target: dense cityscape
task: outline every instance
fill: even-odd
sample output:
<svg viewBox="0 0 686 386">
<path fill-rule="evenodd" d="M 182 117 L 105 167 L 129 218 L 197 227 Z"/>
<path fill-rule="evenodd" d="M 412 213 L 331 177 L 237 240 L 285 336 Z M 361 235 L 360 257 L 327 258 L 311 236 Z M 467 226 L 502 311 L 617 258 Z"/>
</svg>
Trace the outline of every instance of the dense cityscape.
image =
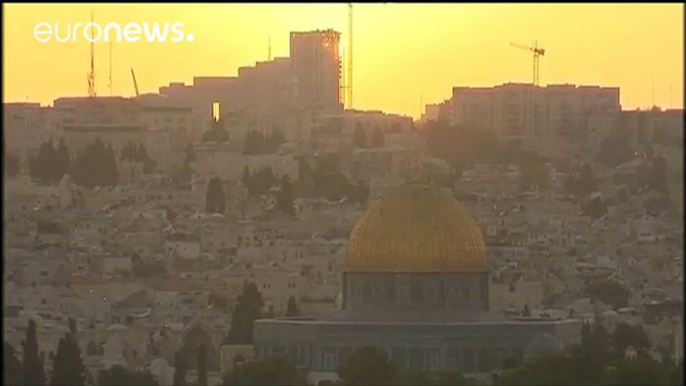
<svg viewBox="0 0 686 386">
<path fill-rule="evenodd" d="M 347 96 L 339 31 L 319 30 L 290 33 L 290 55 L 239 68 L 237 77 L 195 77 L 192 84 L 172 83 L 132 98 L 95 95 L 57 98 L 51 106 L 27 102 L 3 102 L 4 160 L 4 356 L 6 385 L 240 385 L 294 384 L 331 385 L 414 384 L 454 385 L 683 384 L 683 109 L 623 110 L 618 87 L 566 84 L 508 83 L 486 87 L 453 86 L 450 100 L 425 105 L 421 118 L 353 109 Z"/>
</svg>

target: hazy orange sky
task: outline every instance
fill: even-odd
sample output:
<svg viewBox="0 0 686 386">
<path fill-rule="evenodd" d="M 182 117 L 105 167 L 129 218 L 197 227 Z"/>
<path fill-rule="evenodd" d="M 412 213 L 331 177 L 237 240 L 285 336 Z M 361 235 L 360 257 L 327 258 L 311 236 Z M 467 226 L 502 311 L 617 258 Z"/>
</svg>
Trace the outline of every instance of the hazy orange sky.
<svg viewBox="0 0 686 386">
<path fill-rule="evenodd" d="M 621 102 L 624 108 L 648 107 L 654 104 L 665 107 L 683 107 L 684 81 L 684 10 L 682 4 L 389 4 L 354 4 L 354 108 L 380 110 L 419 116 L 421 95 L 425 104 L 438 102 L 450 97 L 452 86 L 490 86 L 507 82 L 532 82 L 532 57 L 528 52 L 509 46 L 510 41 L 529 45 L 536 38 L 547 53 L 540 61 L 540 84 L 560 83 L 595 84 L 621 87 Z M 192 82 L 193 76 L 235 76 L 239 67 L 267 59 L 270 36 L 273 56 L 288 56 L 290 31 L 333 28 L 343 33 L 342 42 L 347 43 L 347 5 L 341 4 L 104 4 L 89 5 L 23 4 L 3 5 L 3 68 L 5 101 L 31 101 L 49 105 L 56 97 L 86 95 L 89 60 L 89 43 L 82 39 L 74 43 L 39 42 L 34 39 L 34 27 L 40 22 L 65 24 L 89 21 L 92 6 L 97 23 L 160 22 L 184 22 L 184 32 L 195 35 L 194 42 L 114 43 L 113 68 L 113 94 L 128 96 L 135 94 L 129 68 L 134 67 L 141 92 L 156 92 L 160 86 L 176 81 Z M 95 43 L 96 63 L 96 83 L 98 95 L 108 95 L 109 55 L 108 42 Z"/>
</svg>

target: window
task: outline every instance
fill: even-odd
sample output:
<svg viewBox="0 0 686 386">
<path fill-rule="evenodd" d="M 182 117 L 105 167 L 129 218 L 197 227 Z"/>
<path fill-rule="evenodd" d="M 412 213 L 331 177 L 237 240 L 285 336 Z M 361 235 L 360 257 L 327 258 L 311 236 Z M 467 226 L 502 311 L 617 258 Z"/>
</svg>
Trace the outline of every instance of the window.
<svg viewBox="0 0 686 386">
<path fill-rule="evenodd" d="M 407 352 L 405 348 L 400 347 L 396 347 L 391 349 L 392 353 L 391 354 L 391 361 L 395 364 L 398 369 L 403 370 L 407 369 Z"/>
<path fill-rule="evenodd" d="M 487 348 L 483 348 L 479 350 L 478 366 L 480 372 L 485 372 L 489 371 L 490 367 L 490 352 Z"/>
<path fill-rule="evenodd" d="M 364 280 L 363 289 L 363 293 L 364 299 L 369 299 L 371 295 L 371 284 L 370 280 Z"/>
<path fill-rule="evenodd" d="M 429 354 L 429 370 L 432 371 L 436 371 L 440 370 L 440 354 L 438 351 L 434 351 Z"/>
<path fill-rule="evenodd" d="M 463 371 L 467 373 L 473 373 L 475 369 L 475 362 L 474 353 L 472 349 L 470 348 L 465 348 L 464 351 L 464 362 Z"/>
<path fill-rule="evenodd" d="M 333 370 L 335 367 L 334 359 L 334 355 L 331 353 L 325 353 L 324 356 L 324 369 L 327 370 Z"/>
<path fill-rule="evenodd" d="M 448 350 L 447 357 L 447 361 L 446 366 L 448 371 L 458 371 L 459 369 L 459 349 L 455 348 L 453 348 Z"/>
<path fill-rule="evenodd" d="M 410 370 L 415 371 L 419 371 L 423 370 L 424 366 L 422 354 L 422 350 L 417 348 L 414 348 L 410 349 Z"/>
</svg>

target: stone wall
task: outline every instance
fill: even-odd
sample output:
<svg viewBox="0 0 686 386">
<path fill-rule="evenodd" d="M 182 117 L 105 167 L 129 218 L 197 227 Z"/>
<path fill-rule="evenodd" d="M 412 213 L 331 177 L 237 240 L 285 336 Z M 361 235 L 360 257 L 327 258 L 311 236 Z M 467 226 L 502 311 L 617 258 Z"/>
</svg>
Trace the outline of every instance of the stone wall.
<svg viewBox="0 0 686 386">
<path fill-rule="evenodd" d="M 345 362 L 347 356 L 357 347 L 372 345 L 382 348 L 396 365 L 403 369 L 443 371 L 452 370 L 470 373 L 486 372 L 501 369 L 506 359 L 522 361 L 541 337 L 552 337 L 564 347 L 580 340 L 580 322 L 576 320 L 548 321 L 521 321 L 470 323 L 420 324 L 370 323 L 342 323 L 322 321 L 296 321 L 262 320 L 255 323 L 255 349 L 258 357 L 280 353 L 288 355 L 294 363 L 312 370 L 333 371 Z"/>
<path fill-rule="evenodd" d="M 489 305 L 488 286 L 488 275 L 484 273 L 467 274 L 463 273 L 414 273 L 410 274 L 392 273 L 355 273 L 349 272 L 344 274 L 343 305 L 344 309 L 353 309 L 386 308 L 390 309 L 425 308 L 447 308 L 471 310 L 488 310 Z"/>
</svg>

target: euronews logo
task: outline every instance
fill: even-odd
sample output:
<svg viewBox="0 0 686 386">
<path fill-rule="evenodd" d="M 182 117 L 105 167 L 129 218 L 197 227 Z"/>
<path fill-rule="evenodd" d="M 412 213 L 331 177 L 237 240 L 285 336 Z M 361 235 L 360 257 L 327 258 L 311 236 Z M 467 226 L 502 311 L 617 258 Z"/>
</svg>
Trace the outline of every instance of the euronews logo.
<svg viewBox="0 0 686 386">
<path fill-rule="evenodd" d="M 57 23 L 53 25 L 46 22 L 41 22 L 34 27 L 34 36 L 38 42 L 45 43 L 54 40 L 60 43 L 75 42 L 81 38 L 93 43 L 101 41 L 108 42 L 114 40 L 118 42 L 126 41 L 133 43 L 141 41 L 154 42 L 173 42 L 194 41 L 194 35 L 183 31 L 183 23 L 146 23 L 130 22 L 122 27 L 119 23 L 111 22 L 102 27 L 98 22 L 68 24 L 64 26 Z"/>
</svg>

